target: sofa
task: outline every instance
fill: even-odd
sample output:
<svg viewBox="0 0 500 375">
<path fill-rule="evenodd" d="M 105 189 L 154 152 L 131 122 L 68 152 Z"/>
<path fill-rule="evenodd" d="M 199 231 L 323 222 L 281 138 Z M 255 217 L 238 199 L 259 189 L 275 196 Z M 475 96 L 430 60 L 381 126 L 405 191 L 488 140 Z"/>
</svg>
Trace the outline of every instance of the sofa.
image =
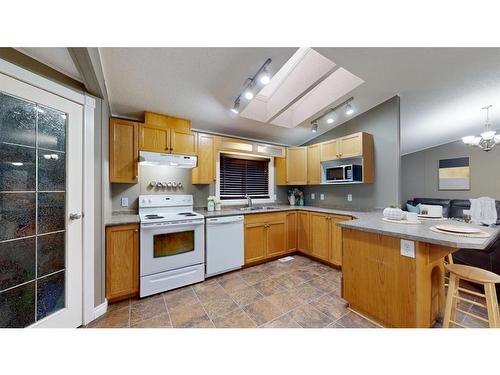
<svg viewBox="0 0 500 375">
<path fill-rule="evenodd" d="M 484 269 L 500 275 L 500 238 L 499 238 L 485 250 L 461 249 L 453 254 L 453 259 L 455 263 L 468 265 Z M 463 210 L 470 209 L 470 200 L 454 199 L 420 198 L 415 198 L 406 202 L 414 206 L 419 204 L 434 205 L 439 205 L 443 207 L 443 216 L 453 218 L 463 218 Z M 497 214 L 497 225 L 500 225 L 500 201 L 495 201 Z M 497 297 L 500 301 L 500 284 L 496 285 Z M 406 205 L 402 208 L 406 211 Z"/>
</svg>

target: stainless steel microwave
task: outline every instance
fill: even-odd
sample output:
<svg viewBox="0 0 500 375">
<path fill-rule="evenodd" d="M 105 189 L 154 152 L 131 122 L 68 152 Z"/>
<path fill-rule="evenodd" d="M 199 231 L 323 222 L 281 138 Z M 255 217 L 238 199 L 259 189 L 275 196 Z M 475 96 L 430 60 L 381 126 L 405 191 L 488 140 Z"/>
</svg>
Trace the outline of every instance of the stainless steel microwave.
<svg viewBox="0 0 500 375">
<path fill-rule="evenodd" d="M 351 164 L 349 165 L 334 166 L 325 168 L 325 182 L 329 183 L 352 182 L 362 181 L 362 165 Z"/>
</svg>

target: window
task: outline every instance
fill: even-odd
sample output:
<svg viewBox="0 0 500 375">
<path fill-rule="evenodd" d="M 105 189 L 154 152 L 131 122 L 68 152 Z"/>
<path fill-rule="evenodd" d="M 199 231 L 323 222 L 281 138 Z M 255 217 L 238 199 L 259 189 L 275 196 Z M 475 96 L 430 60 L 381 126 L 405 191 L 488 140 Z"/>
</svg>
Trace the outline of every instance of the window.
<svg viewBox="0 0 500 375">
<path fill-rule="evenodd" d="M 269 199 L 271 195 L 270 190 L 270 180 L 269 175 L 270 165 L 270 159 L 239 155 L 227 154 L 220 154 L 220 160 L 219 197 L 223 200 L 235 200 L 244 199 L 246 194 L 255 199 Z"/>
</svg>

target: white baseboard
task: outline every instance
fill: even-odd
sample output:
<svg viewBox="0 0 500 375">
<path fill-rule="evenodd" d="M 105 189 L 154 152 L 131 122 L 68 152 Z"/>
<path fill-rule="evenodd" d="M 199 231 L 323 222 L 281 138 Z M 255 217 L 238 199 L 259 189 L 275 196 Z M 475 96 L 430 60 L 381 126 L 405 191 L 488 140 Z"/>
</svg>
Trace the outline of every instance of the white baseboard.
<svg viewBox="0 0 500 375">
<path fill-rule="evenodd" d="M 98 306 L 94 308 L 94 320 L 103 315 L 107 312 L 107 309 L 108 303 L 106 298 L 105 301 L 101 304 Z"/>
</svg>

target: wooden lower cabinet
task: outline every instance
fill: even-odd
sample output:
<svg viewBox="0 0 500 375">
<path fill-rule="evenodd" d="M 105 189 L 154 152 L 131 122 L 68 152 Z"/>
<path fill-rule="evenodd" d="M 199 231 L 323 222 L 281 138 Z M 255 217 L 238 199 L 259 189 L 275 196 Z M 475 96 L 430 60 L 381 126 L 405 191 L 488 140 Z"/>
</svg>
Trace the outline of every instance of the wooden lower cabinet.
<svg viewBox="0 0 500 375">
<path fill-rule="evenodd" d="M 330 242 L 329 238 L 330 230 L 330 216 L 326 214 L 314 213 L 314 212 L 310 214 L 310 251 L 312 255 L 323 260 L 328 261 L 329 259 L 329 254 Z"/>
<path fill-rule="evenodd" d="M 245 216 L 245 264 L 248 264 L 283 255 L 287 253 L 287 236 L 286 213 L 282 212 L 276 213 L 254 214 Z"/>
<path fill-rule="evenodd" d="M 310 213 L 305 211 L 297 211 L 297 250 L 302 252 L 309 253 L 310 251 L 310 246 L 309 242 L 310 234 Z"/>
<path fill-rule="evenodd" d="M 342 264 L 342 228 L 336 224 L 343 221 L 351 220 L 351 217 L 337 216 L 331 216 L 330 225 L 330 231 L 329 236 L 330 242 L 329 259 L 328 257 L 329 262 L 339 266 L 343 265 Z"/>
<path fill-rule="evenodd" d="M 139 290 L 139 227 L 136 223 L 131 225 L 125 225 L 111 226 L 106 228 L 106 297 L 109 302 L 113 302 L 131 297 L 137 295 Z"/>
<path fill-rule="evenodd" d="M 297 213 L 298 212 L 295 211 L 291 212 L 287 212 L 286 215 L 286 223 L 287 243 L 287 247 L 286 245 L 287 252 L 292 252 L 296 250 L 297 248 Z"/>
</svg>

